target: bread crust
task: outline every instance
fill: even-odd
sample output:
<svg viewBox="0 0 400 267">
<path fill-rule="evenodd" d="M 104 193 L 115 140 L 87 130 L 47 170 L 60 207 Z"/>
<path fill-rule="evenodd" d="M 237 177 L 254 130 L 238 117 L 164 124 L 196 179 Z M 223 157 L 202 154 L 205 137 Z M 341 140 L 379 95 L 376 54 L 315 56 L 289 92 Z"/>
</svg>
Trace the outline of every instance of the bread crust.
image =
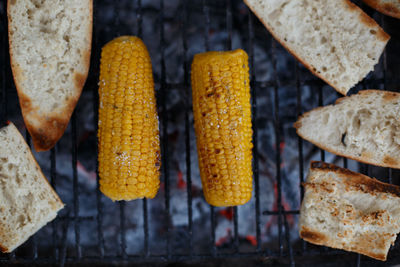
<svg viewBox="0 0 400 267">
<path fill-rule="evenodd" d="M 54 202 L 52 206 L 53 211 L 57 213 L 60 210 L 64 207 L 64 204 L 59 197 L 52 187 L 49 182 L 44 175 L 40 167 L 34 157 L 34 156 L 25 141 L 24 138 L 19 131 L 12 122 L 8 122 L 8 126 L 4 126 L 6 127 L 10 127 L 9 131 L 12 131 L 12 134 L 19 136 L 18 138 L 22 139 L 27 148 L 28 154 L 27 152 L 26 157 L 28 157 L 30 162 L 34 164 L 36 170 L 41 178 L 42 182 L 47 184 L 50 191 L 55 200 L 55 204 Z M 9 247 L 7 247 L 0 243 L 0 250 L 4 253 L 9 253 L 13 251 L 13 249 Z M 25 242 L 28 237 L 24 238 L 26 239 L 22 238 L 19 243 L 15 244 L 14 243 L 14 247 L 18 247 L 19 246 L 24 242 Z M 4 231 L 0 226 L 0 232 L 4 232 Z"/>
<path fill-rule="evenodd" d="M 2 253 L 9 253 L 12 251 L 7 250 L 9 249 L 5 247 L 0 244 L 0 249 Z"/>
<path fill-rule="evenodd" d="M 11 27 L 12 18 L 10 14 L 10 6 L 16 3 L 9 0 L 7 4 L 8 27 L 9 45 L 10 61 L 15 85 L 17 89 L 20 105 L 25 124 L 32 138 L 33 144 L 36 151 L 46 151 L 54 147 L 58 140 L 62 137 L 72 115 L 74 109 L 78 101 L 81 94 L 88 75 L 90 61 L 93 25 L 93 0 L 89 0 L 89 9 L 90 14 L 87 32 L 89 33 L 86 37 L 88 41 L 87 47 L 81 48 L 85 50 L 82 59 L 84 68 L 84 72 L 82 73 L 75 71 L 74 74 L 74 92 L 72 97 L 59 103 L 61 107 L 53 112 L 44 114 L 39 112 L 39 106 L 35 106 L 31 103 L 31 99 L 24 93 L 24 89 L 22 85 L 23 75 L 21 70 L 15 63 L 15 59 L 13 49 L 13 45 Z"/>
<path fill-rule="evenodd" d="M 320 161 L 312 161 L 310 164 L 310 171 L 306 182 L 302 184 L 306 188 L 305 198 L 301 206 L 300 217 L 299 234 L 301 238 L 311 243 L 318 245 L 322 245 L 354 252 L 360 253 L 379 260 L 385 261 L 388 248 L 388 239 L 395 237 L 395 233 L 385 232 L 372 232 L 366 231 L 359 235 L 354 235 L 348 241 L 342 240 L 346 235 L 346 231 L 337 233 L 325 232 L 319 228 L 314 228 L 312 224 L 306 222 L 304 216 L 310 215 L 307 211 L 307 203 L 320 202 L 325 194 L 330 200 L 329 195 L 333 194 L 339 197 L 341 193 L 332 188 L 328 174 L 333 172 L 340 177 L 339 183 L 344 186 L 343 190 L 347 192 L 358 192 L 379 198 L 383 200 L 390 195 L 395 198 L 400 198 L 400 187 L 395 185 L 383 183 L 375 179 L 362 174 L 327 163 Z M 375 210 L 375 211 L 364 213 L 362 219 L 364 223 L 369 222 L 373 225 L 381 225 L 386 210 Z M 344 223 L 346 225 L 353 225 L 349 216 L 348 222 Z M 331 216 L 338 216 L 338 214 L 331 212 Z M 330 205 L 328 201 L 326 205 Z"/>
<path fill-rule="evenodd" d="M 322 75 L 316 71 L 316 69 L 307 62 L 300 58 L 298 54 L 287 46 L 286 42 L 278 37 L 274 32 L 270 26 L 266 23 L 262 19 L 248 2 L 248 0 L 243 0 L 248 7 L 259 20 L 276 40 L 287 50 L 301 63 L 315 75 L 321 79 L 329 85 L 335 89 L 335 90 L 343 95 L 348 93 L 337 87 L 329 81 Z M 350 10 L 357 13 L 361 16 L 360 21 L 364 24 L 368 26 L 374 26 L 378 27 L 377 35 L 379 40 L 387 42 L 390 38 L 390 36 L 370 17 L 366 14 L 358 7 L 349 0 L 341 0 L 346 6 Z"/>
<path fill-rule="evenodd" d="M 326 146 L 322 143 L 316 142 L 305 136 L 299 131 L 302 125 L 301 120 L 306 117 L 308 117 L 311 112 L 324 108 L 324 106 L 320 106 L 303 114 L 299 116 L 298 120 L 292 125 L 296 129 L 296 133 L 302 138 L 319 147 L 324 150 L 337 155 L 368 164 L 371 164 L 376 166 L 387 167 L 393 168 L 400 169 L 400 161 L 394 158 L 387 154 L 381 162 L 374 162 L 370 160 L 374 158 L 372 154 L 364 153 L 359 157 L 348 155 L 332 149 Z M 394 99 L 400 99 L 400 93 L 395 92 L 378 90 L 374 89 L 369 89 L 365 90 L 361 90 L 358 94 L 363 96 L 367 96 L 375 93 L 384 94 L 383 99 L 387 101 L 390 101 Z M 343 97 L 338 99 L 337 99 L 334 105 L 340 104 L 344 100 L 348 97 Z"/>
<path fill-rule="evenodd" d="M 330 247 L 338 249 L 342 249 L 351 252 L 356 252 L 373 258 L 378 260 L 385 261 L 386 261 L 386 254 L 381 253 L 381 254 L 371 252 L 371 251 L 366 248 L 371 244 L 366 240 L 363 242 L 359 242 L 359 247 L 353 247 L 351 250 L 341 246 L 336 246 L 335 244 L 335 240 L 331 240 L 328 236 L 326 236 L 307 227 L 301 225 L 299 233 L 300 238 L 304 239 L 306 241 L 316 245 L 326 245 Z"/>
<path fill-rule="evenodd" d="M 379 193 L 385 193 L 390 194 L 396 197 L 400 197 L 400 187 L 395 185 L 384 183 L 378 180 L 356 172 L 351 171 L 351 170 L 339 167 L 333 164 L 327 163 L 320 161 L 312 161 L 310 165 L 310 169 L 312 170 L 316 169 L 328 172 L 332 171 L 338 173 L 345 175 L 347 179 L 344 182 L 346 185 L 357 188 L 359 191 L 368 193 L 372 195 Z"/>
<path fill-rule="evenodd" d="M 396 18 L 400 19 L 400 0 L 397 5 L 393 3 L 383 3 L 383 1 L 379 0 L 363 0 L 366 4 L 380 12 L 386 15 Z"/>
</svg>

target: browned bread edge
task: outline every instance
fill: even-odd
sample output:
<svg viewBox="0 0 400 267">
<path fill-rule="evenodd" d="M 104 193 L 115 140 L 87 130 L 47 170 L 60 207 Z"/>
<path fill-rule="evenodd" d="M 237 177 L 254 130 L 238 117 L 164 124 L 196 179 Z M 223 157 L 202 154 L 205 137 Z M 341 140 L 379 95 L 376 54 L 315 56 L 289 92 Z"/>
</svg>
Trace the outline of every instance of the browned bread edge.
<svg viewBox="0 0 400 267">
<path fill-rule="evenodd" d="M 379 0 L 363 0 L 366 4 L 380 12 L 386 15 L 396 18 L 400 19 L 400 9 L 395 5 L 391 3 L 383 3 Z"/>
<path fill-rule="evenodd" d="M 10 60 L 13 76 L 19 99 L 21 109 L 26 127 L 30 134 L 36 151 L 46 151 L 54 147 L 58 140 L 62 137 L 72 115 L 74 109 L 78 101 L 87 78 L 89 69 L 90 61 L 93 24 L 93 0 L 90 0 L 90 27 L 89 36 L 87 36 L 89 43 L 88 48 L 84 53 L 83 60 L 86 70 L 84 73 L 74 72 L 75 90 L 74 97 L 63 103 L 64 109 L 62 112 L 46 114 L 47 119 L 44 118 L 43 114 L 40 114 L 36 111 L 39 107 L 33 107 L 30 98 L 25 95 L 20 82 L 22 76 L 20 69 L 14 64 L 13 47 L 11 38 L 9 38 L 9 46 Z M 11 36 L 10 27 L 10 15 L 9 10 L 11 1 L 8 1 L 7 6 L 8 28 L 8 36 Z M 40 125 L 37 127 L 33 124 L 31 120 L 36 121 L 40 121 Z"/>
<path fill-rule="evenodd" d="M 378 180 L 356 172 L 351 171 L 351 170 L 339 167 L 333 164 L 327 163 L 320 161 L 312 161 L 310 165 L 310 170 L 316 170 L 316 169 L 328 172 L 330 171 L 342 174 L 346 176 L 345 184 L 355 188 L 360 191 L 371 194 L 372 195 L 378 193 L 386 193 L 391 194 L 396 197 L 400 197 L 400 187 L 395 185 L 384 183 Z"/>
<path fill-rule="evenodd" d="M 353 250 L 349 250 L 342 247 L 334 246 L 332 246 L 333 243 L 329 237 L 319 232 L 316 232 L 309 228 L 301 225 L 301 229 L 299 231 L 300 238 L 310 243 L 317 245 L 326 245 L 330 247 L 347 251 L 352 252 L 356 252 L 370 257 L 378 260 L 385 261 L 386 261 L 387 254 L 381 253 L 382 254 L 373 253 L 363 248 L 363 246 L 358 247 L 354 247 Z M 369 244 L 365 244 L 363 245 L 367 245 Z"/>
<path fill-rule="evenodd" d="M 327 147 L 323 144 L 318 142 L 314 142 L 314 141 L 306 137 L 300 133 L 299 129 L 301 126 L 301 119 L 308 116 L 310 112 L 320 109 L 324 108 L 326 106 L 320 106 L 302 114 L 292 126 L 296 129 L 296 133 L 303 139 L 306 140 L 322 149 L 334 154 L 351 159 L 364 163 L 373 165 L 377 166 L 395 168 L 400 170 L 400 161 L 394 158 L 387 154 L 381 163 L 370 162 L 372 161 L 368 160 L 374 156 L 367 153 L 363 153 L 360 157 L 356 157 L 352 156 L 342 153 L 340 153 Z M 400 93 L 390 91 L 386 91 L 373 89 L 363 90 L 357 93 L 360 95 L 367 95 L 373 93 L 385 93 L 384 99 L 388 101 L 394 98 L 400 98 Z M 338 104 L 345 99 L 352 96 L 345 96 L 336 100 L 334 106 Z"/>
</svg>

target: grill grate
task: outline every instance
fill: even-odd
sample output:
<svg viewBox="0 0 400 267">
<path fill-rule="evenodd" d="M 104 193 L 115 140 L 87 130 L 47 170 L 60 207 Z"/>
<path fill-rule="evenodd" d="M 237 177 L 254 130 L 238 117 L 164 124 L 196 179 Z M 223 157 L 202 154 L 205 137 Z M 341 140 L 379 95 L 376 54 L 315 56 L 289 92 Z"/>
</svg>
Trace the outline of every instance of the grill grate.
<svg viewBox="0 0 400 267">
<path fill-rule="evenodd" d="M 288 216 L 298 216 L 299 209 L 286 209 L 283 203 L 283 172 L 281 168 L 283 158 L 280 146 L 283 141 L 284 123 L 294 122 L 299 115 L 303 113 L 303 100 L 304 86 L 310 86 L 317 95 L 318 105 L 324 105 L 324 83 L 312 76 L 303 77 L 301 67 L 297 62 L 288 72 L 295 74 L 286 79 L 278 76 L 278 63 L 281 58 L 278 52 L 279 44 L 263 30 L 263 38 L 269 38 L 272 63 L 272 79 L 261 81 L 257 79 L 257 69 L 255 43 L 257 36 L 256 29 L 264 29 L 257 23 L 257 19 L 246 7 L 247 21 L 241 34 L 246 40 L 244 49 L 249 53 L 249 60 L 252 100 L 253 138 L 254 147 L 253 152 L 255 238 L 256 242 L 253 251 L 241 251 L 239 230 L 241 225 L 239 218 L 241 207 L 232 207 L 233 227 L 232 252 L 222 252 L 216 244 L 217 209 L 209 205 L 209 250 L 205 253 L 197 253 L 194 244 L 194 236 L 193 205 L 194 193 L 192 189 L 194 179 L 191 164 L 194 160 L 191 148 L 192 133 L 190 77 L 190 60 L 189 29 L 188 24 L 191 10 L 199 8 L 203 18 L 204 30 L 203 35 L 204 51 L 214 50 L 211 44 L 210 33 L 212 29 L 211 22 L 214 16 L 210 9 L 219 8 L 217 15 L 223 17 L 226 36 L 224 48 L 230 50 L 234 45 L 234 7 L 241 5 L 241 1 L 220 0 L 213 4 L 207 0 L 200 0 L 192 2 L 180 0 L 179 26 L 179 31 L 182 41 L 183 82 L 174 83 L 167 80 L 167 40 L 165 35 L 166 21 L 164 0 L 159 0 L 158 4 L 157 27 L 159 31 L 159 45 L 160 63 L 159 76 L 155 75 L 158 103 L 160 118 L 162 149 L 162 176 L 164 183 L 164 203 L 165 207 L 163 216 L 166 232 L 165 252 L 161 254 L 152 253 L 150 244 L 152 231 L 150 225 L 149 204 L 150 200 L 143 199 L 140 207 L 143 219 L 142 229 L 136 228 L 135 231 L 143 231 L 143 249 L 141 253 L 133 255 L 127 252 L 129 227 L 127 223 L 128 203 L 121 201 L 115 204 L 120 216 L 114 220 L 118 231 L 118 247 L 116 255 L 108 255 L 106 248 L 106 239 L 103 227 L 107 215 L 104 204 L 104 199 L 99 190 L 98 174 L 96 175 L 95 198 L 96 215 L 81 216 L 79 198 L 82 194 L 78 178 L 78 151 L 79 114 L 73 113 L 70 124 L 70 144 L 72 188 L 72 205 L 50 225 L 52 250 L 45 258 L 39 243 L 35 236 L 29 240 L 29 252 L 24 248 L 8 255 L 0 255 L 0 262 L 4 264 L 67 264 L 90 263 L 140 262 L 207 261 L 213 259 L 238 259 L 285 263 L 293 266 L 295 263 L 320 262 L 348 260 L 358 267 L 362 263 L 370 264 L 372 260 L 341 251 L 312 246 L 303 241 L 295 242 L 290 230 Z M 174 253 L 173 242 L 174 233 L 172 224 L 170 142 L 168 134 L 171 119 L 167 109 L 169 92 L 173 89 L 178 90 L 184 100 L 184 155 L 186 167 L 187 223 L 186 233 L 188 238 L 187 254 Z M 129 14 L 135 21 L 136 29 L 123 32 L 123 21 L 120 14 L 124 7 L 121 0 L 111 1 L 113 5 L 113 14 L 112 25 L 105 25 L 97 12 L 101 6 L 110 2 L 105 0 L 94 1 L 93 46 L 90 73 L 84 90 L 91 94 L 94 115 L 92 123 L 97 130 L 98 113 L 98 101 L 97 82 L 99 71 L 99 61 L 104 31 L 109 36 L 117 36 L 121 34 L 135 34 L 141 38 L 144 34 L 144 9 L 141 0 L 133 0 L 134 14 Z M 267 210 L 261 204 L 260 165 L 260 155 L 258 149 L 261 142 L 257 122 L 259 118 L 257 100 L 260 90 L 271 91 L 273 106 L 270 114 L 261 114 L 273 123 L 274 131 L 275 155 L 271 156 L 276 167 L 274 177 L 277 187 L 277 210 Z M 7 35 L 6 0 L 1 5 L 2 24 L 0 25 L 2 54 L 1 59 L 0 121 L 4 121 L 15 114 L 9 113 L 8 99 L 16 96 L 10 69 Z M 278 232 L 277 242 L 273 249 L 262 244 L 262 216 L 276 216 Z M 388 62 L 386 49 L 382 61 L 383 78 L 367 78 L 362 84 L 363 88 L 386 88 L 399 82 L 398 78 L 390 78 L 387 70 Z M 280 87 L 292 86 L 296 93 L 295 113 L 282 115 L 280 108 Z M 92 229 L 97 234 L 97 246 L 91 255 L 82 244 L 81 230 L 89 221 L 97 226 Z M 300 185 L 304 180 L 307 166 L 303 140 L 297 136 L 297 163 Z M 56 162 L 60 145 L 56 145 L 49 154 L 51 184 L 56 190 L 59 188 Z M 393 262 L 400 262 L 398 246 L 390 252 L 397 256 L 389 259 Z M 386 18 L 374 12 L 374 17 L 378 17 L 381 25 L 386 28 Z M 392 183 L 396 174 L 389 168 L 387 172 L 388 181 Z M 367 165 L 361 165 L 362 172 L 369 175 L 371 170 Z M 301 186 L 297 189 L 301 201 L 304 191 Z M 324 151 L 320 150 L 320 159 L 325 160 L 326 156 Z M 343 158 L 343 166 L 348 167 L 348 160 Z M 30 146 L 30 136 L 26 132 L 26 140 Z M 68 241 L 71 230 L 74 242 Z M 97 156 L 97 143 L 93 150 Z"/>
</svg>

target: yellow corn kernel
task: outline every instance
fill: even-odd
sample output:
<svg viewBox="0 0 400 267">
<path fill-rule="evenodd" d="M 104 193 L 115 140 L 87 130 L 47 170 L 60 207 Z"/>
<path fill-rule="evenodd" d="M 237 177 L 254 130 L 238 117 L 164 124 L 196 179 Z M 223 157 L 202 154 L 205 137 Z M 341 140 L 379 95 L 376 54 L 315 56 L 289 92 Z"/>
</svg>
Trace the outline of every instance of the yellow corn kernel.
<svg viewBox="0 0 400 267">
<path fill-rule="evenodd" d="M 191 75 L 194 119 L 200 172 L 205 198 L 208 203 L 215 206 L 230 206 L 241 205 L 249 201 L 251 197 L 252 187 L 252 135 L 248 56 L 243 50 L 239 49 L 234 51 L 222 52 L 209 52 L 195 55 L 192 65 Z"/>
<path fill-rule="evenodd" d="M 158 121 L 151 62 L 146 46 L 139 38 L 131 36 L 122 36 L 111 41 L 103 47 L 101 55 L 99 91 L 99 116 L 98 131 L 99 153 L 98 157 L 99 165 L 100 189 L 105 195 L 113 200 L 131 200 L 144 197 L 149 198 L 155 197 L 159 188 L 160 150 Z"/>
</svg>

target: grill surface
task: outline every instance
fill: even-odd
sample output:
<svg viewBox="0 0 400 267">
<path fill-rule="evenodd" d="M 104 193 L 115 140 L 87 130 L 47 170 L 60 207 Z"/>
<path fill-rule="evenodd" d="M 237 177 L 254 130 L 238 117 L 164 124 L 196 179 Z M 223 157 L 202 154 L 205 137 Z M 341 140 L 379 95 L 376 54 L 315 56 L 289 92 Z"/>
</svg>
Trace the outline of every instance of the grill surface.
<svg viewBox="0 0 400 267">
<path fill-rule="evenodd" d="M 0 264 L 43 264 L 56 265 L 127 263 L 167 263 L 180 261 L 208 263 L 212 261 L 229 264 L 245 263 L 334 265 L 340 262 L 358 266 L 377 264 L 374 260 L 351 253 L 311 245 L 299 240 L 294 227 L 288 220 L 298 216 L 298 209 L 303 190 L 299 183 L 304 181 L 310 159 L 331 159 L 345 167 L 356 166 L 363 173 L 376 176 L 387 182 L 398 184 L 398 175 L 390 169 L 378 168 L 335 157 L 313 147 L 295 135 L 291 125 L 299 115 L 313 107 L 313 103 L 323 105 L 332 102 L 338 95 L 329 87 L 313 76 L 293 59 L 270 35 L 241 1 L 220 0 L 216 1 L 201 0 L 191 1 L 179 0 L 178 14 L 168 14 L 173 1 L 147 1 L 99 0 L 94 2 L 93 46 L 90 71 L 80 102 L 71 119 L 70 125 L 65 135 L 58 145 L 49 152 L 37 154 L 53 187 L 59 190 L 59 170 L 64 164 L 69 164 L 71 191 L 59 192 L 62 196 L 67 195 L 67 208 L 41 232 L 46 243 L 35 235 L 24 245 L 13 253 L 0 255 Z M 134 34 L 143 38 L 149 48 L 152 59 L 156 85 L 162 142 L 162 179 L 164 187 L 157 198 L 163 198 L 161 212 L 157 218 L 149 215 L 150 200 L 137 200 L 134 207 L 124 201 L 109 204 L 99 190 L 98 180 L 88 192 L 80 188 L 79 161 L 87 148 L 90 152 L 92 168 L 96 170 L 97 146 L 95 140 L 96 135 L 98 102 L 97 87 L 101 47 L 109 40 L 123 34 Z M 194 183 L 200 179 L 194 171 L 197 166 L 197 158 L 192 149 L 194 137 L 191 106 L 190 65 L 193 54 L 203 51 L 229 49 L 241 47 L 248 52 L 251 79 L 252 107 L 254 137 L 253 166 L 254 176 L 253 209 L 250 217 L 240 218 L 240 207 L 232 209 L 233 232 L 227 250 L 217 244 L 216 232 L 218 209 L 209 206 L 206 241 L 209 245 L 204 249 L 197 249 L 194 235 L 203 225 L 194 222 Z M 366 11 L 375 18 L 392 37 L 376 71 L 350 92 L 365 88 L 395 90 L 398 83 L 399 63 L 399 23 L 395 20 L 381 15 L 357 2 Z M 179 123 L 184 125 L 184 139 L 180 141 L 184 155 L 185 191 L 181 192 L 181 199 L 185 202 L 187 213 L 183 239 L 174 228 L 173 218 L 171 163 L 174 146 L 167 130 Z M 0 120 L 22 121 L 10 69 L 6 25 L 6 1 L 2 1 L 0 12 L 2 20 L 0 27 L 1 37 L 1 63 Z M 261 186 L 261 175 L 266 153 L 275 168 L 270 171 L 276 186 L 276 210 L 264 207 L 260 195 L 267 189 Z M 277 230 L 277 239 L 266 245 L 262 238 L 263 217 L 275 217 L 272 221 Z M 243 241 L 239 230 L 245 219 L 253 225 L 255 242 L 251 248 L 243 248 Z M 86 115 L 83 106 L 88 106 L 93 114 L 89 121 L 94 129 L 86 143 L 81 141 L 82 118 Z M 175 113 L 170 108 L 170 96 L 174 92 L 182 97 L 184 105 L 178 112 L 183 112 L 183 121 L 174 120 Z M 289 138 L 296 143 L 295 162 L 288 162 L 282 147 Z M 284 187 L 290 187 L 295 191 L 296 204 L 288 210 L 283 203 Z M 259 48 L 270 57 L 269 75 L 261 75 L 266 70 L 260 65 Z M 288 185 L 285 164 L 295 168 L 298 175 L 297 183 Z M 92 196 L 88 201 L 92 201 L 92 213 L 81 212 L 80 207 L 85 194 Z M 400 263 L 400 252 L 396 243 L 389 254 L 389 263 Z M 261 127 L 270 122 L 274 129 L 268 139 L 258 134 Z M 113 220 L 115 243 L 109 245 L 110 235 L 103 226 Z M 166 240 L 161 249 L 153 249 L 152 239 L 159 234 Z M 82 244 L 87 232 L 92 232 L 96 245 L 88 247 Z M 179 69 L 167 68 L 168 63 L 174 55 L 181 59 Z M 260 153 L 262 144 L 268 141 L 275 145 L 272 151 Z M 133 227 L 126 222 L 129 216 L 137 216 L 141 226 Z M 162 233 L 154 230 L 150 225 L 158 219 L 164 225 Z M 132 254 L 126 248 L 133 243 L 141 243 L 139 252 Z M 142 239 L 127 239 L 128 231 L 141 232 Z M 173 51 L 169 50 L 171 38 L 178 38 L 180 45 Z M 271 105 L 257 104 L 266 93 Z M 157 32 L 155 39 L 145 38 L 148 31 Z M 116 209 L 117 218 L 110 215 L 109 205 Z M 199 30 L 202 34 L 202 41 L 193 37 Z M 305 147 L 312 147 L 312 156 L 305 152 Z M 282 73 L 282 61 L 288 61 L 286 68 Z M 193 25 L 192 17 L 203 18 Z M 66 150 L 70 157 L 59 159 Z M 107 246 L 117 248 L 111 255 Z M 152 18 L 157 22 L 153 25 L 148 25 Z M 30 145 L 30 137 L 26 131 L 26 139 Z M 177 242 L 183 250 L 176 251 Z M 180 36 L 175 36 L 169 32 L 177 32 Z M 219 40 L 216 33 L 221 33 Z"/>
</svg>

